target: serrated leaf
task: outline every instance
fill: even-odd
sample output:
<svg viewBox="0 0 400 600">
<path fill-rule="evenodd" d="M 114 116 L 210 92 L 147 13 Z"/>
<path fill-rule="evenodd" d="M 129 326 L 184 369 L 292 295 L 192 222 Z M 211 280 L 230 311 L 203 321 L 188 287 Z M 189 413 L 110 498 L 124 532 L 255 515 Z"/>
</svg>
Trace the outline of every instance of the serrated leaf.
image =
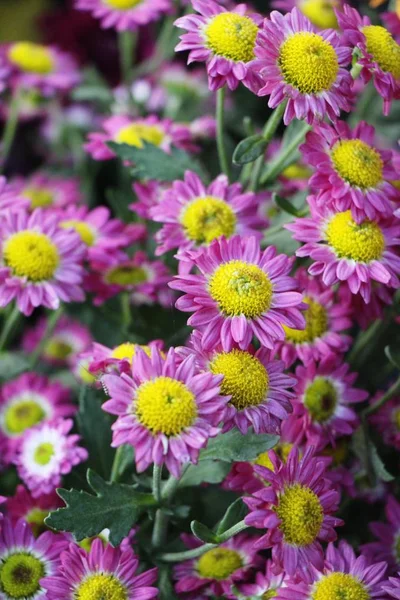
<svg viewBox="0 0 400 600">
<path fill-rule="evenodd" d="M 1 352 L 0 355 L 0 379 L 7 380 L 12 378 L 30 369 L 30 364 L 28 358 L 21 353 Z"/>
<path fill-rule="evenodd" d="M 64 500 L 66 506 L 51 513 L 45 520 L 47 525 L 51 528 L 60 531 L 72 533 L 77 541 L 97 535 L 104 529 L 108 528 L 110 532 L 110 543 L 114 546 L 119 545 L 123 538 L 127 536 L 143 511 L 156 504 L 152 494 L 146 494 L 136 491 L 133 487 L 121 484 L 109 483 L 105 481 L 93 471 L 89 469 L 87 473 L 87 480 L 95 495 L 73 489 L 69 490 L 61 489 L 57 490 L 58 495 Z"/>
<path fill-rule="evenodd" d="M 400 370 L 400 352 L 392 347 L 388 346 L 387 345 L 384 349 L 385 354 L 389 360 L 396 368 Z"/>
<path fill-rule="evenodd" d="M 202 482 L 216 484 L 221 482 L 227 475 L 230 469 L 229 463 L 219 461 L 207 460 L 202 460 L 196 465 L 190 465 L 185 473 L 179 483 L 179 487 L 187 487 L 200 485 Z"/>
<path fill-rule="evenodd" d="M 243 498 L 239 498 L 230 505 L 225 514 L 222 518 L 218 526 L 217 531 L 217 536 L 223 533 L 244 519 L 244 517 L 248 514 L 248 510 L 242 499 Z"/>
<path fill-rule="evenodd" d="M 250 429 L 246 435 L 241 434 L 238 429 L 232 429 L 226 433 L 218 435 L 217 437 L 210 440 L 207 447 L 200 454 L 200 460 L 214 459 L 230 463 L 241 461 L 246 462 L 254 459 L 260 454 L 274 447 L 279 440 L 279 436 L 270 434 L 256 434 Z"/>
<path fill-rule="evenodd" d="M 265 152 L 268 142 L 264 139 L 262 135 L 257 134 L 248 137 L 242 140 L 236 147 L 233 156 L 233 163 L 240 166 L 246 164 L 253 162 L 259 157 L 263 155 Z"/>
<path fill-rule="evenodd" d="M 216 534 L 205 525 L 195 520 L 191 522 L 191 529 L 193 534 L 200 540 L 206 543 L 218 543 Z"/>
</svg>

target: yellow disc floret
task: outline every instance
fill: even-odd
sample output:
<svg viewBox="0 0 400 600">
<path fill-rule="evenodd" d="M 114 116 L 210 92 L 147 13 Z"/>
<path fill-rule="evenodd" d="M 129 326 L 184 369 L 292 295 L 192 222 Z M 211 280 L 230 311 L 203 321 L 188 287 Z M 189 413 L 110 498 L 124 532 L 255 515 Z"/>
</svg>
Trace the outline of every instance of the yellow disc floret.
<svg viewBox="0 0 400 600">
<path fill-rule="evenodd" d="M 221 236 L 228 238 L 235 232 L 236 226 L 236 217 L 234 212 L 230 206 L 223 200 L 210 196 L 204 196 L 196 199 L 189 203 L 182 212 L 180 219 L 185 231 L 186 236 L 197 244 L 209 244 L 215 239 Z"/>
<path fill-rule="evenodd" d="M 324 576 L 315 584 L 311 597 L 311 600 L 370 600 L 371 597 L 366 587 L 361 583 L 359 579 L 352 575 L 340 572 L 334 572 Z"/>
<path fill-rule="evenodd" d="M 390 33 L 384 27 L 375 25 L 369 25 L 362 28 L 362 30 L 366 39 L 366 47 L 368 52 L 378 64 L 383 71 L 391 73 L 395 79 L 400 79 L 400 45 L 395 41 Z"/>
<path fill-rule="evenodd" d="M 275 589 L 270 589 L 263 593 L 261 597 L 261 600 L 270 600 L 277 597 L 277 590 Z"/>
<path fill-rule="evenodd" d="M 13 44 L 8 51 L 8 57 L 11 62 L 23 71 L 43 75 L 51 73 L 54 69 L 54 61 L 51 51 L 45 46 L 29 42 L 18 42 Z"/>
<path fill-rule="evenodd" d="M 299 330 L 290 328 L 284 325 L 283 327 L 285 331 L 287 340 L 295 344 L 299 344 L 310 343 L 324 335 L 328 328 L 328 319 L 326 309 L 319 303 L 308 297 L 304 297 L 303 300 L 308 306 L 304 314 L 306 325 L 304 330 Z"/>
<path fill-rule="evenodd" d="M 321 29 L 334 28 L 338 27 L 337 19 L 335 13 L 335 7 L 337 7 L 339 3 L 335 0 L 302 0 L 299 8 L 304 15 L 316 26 Z"/>
<path fill-rule="evenodd" d="M 22 398 L 14 402 L 5 410 L 3 418 L 4 422 L 4 427 L 8 434 L 13 435 L 20 435 L 26 430 L 36 425 L 42 421 L 46 415 L 45 411 L 39 403 L 33 399 L 26 398 Z"/>
<path fill-rule="evenodd" d="M 141 267 L 137 266 L 120 266 L 110 270 L 105 277 L 105 281 L 110 284 L 118 285 L 123 287 L 126 286 L 137 285 L 147 280 L 147 275 L 146 271 Z"/>
<path fill-rule="evenodd" d="M 147 142 L 156 146 L 160 146 L 164 139 L 165 135 L 162 129 L 154 125 L 149 125 L 142 123 L 132 123 L 120 129 L 115 138 L 116 143 L 122 143 L 141 148 L 143 147 L 143 142 Z"/>
<path fill-rule="evenodd" d="M 331 158 L 335 169 L 342 179 L 354 187 L 358 187 L 364 191 L 371 188 L 375 188 L 383 181 L 383 161 L 378 151 L 366 143 L 358 139 L 351 139 L 337 142 L 333 148 L 331 154 Z"/>
<path fill-rule="evenodd" d="M 29 598 L 40 590 L 40 579 L 44 576 L 45 572 L 42 562 L 36 557 L 27 553 L 21 552 L 17 552 L 7 556 L 0 564 L 0 591 L 3 592 L 2 596 L 6 598 L 19 599 L 24 599 Z"/>
<path fill-rule="evenodd" d="M 351 215 L 351 211 L 346 211 L 335 214 L 328 223 L 326 229 L 326 234 L 328 243 L 339 258 L 345 258 L 359 262 L 368 263 L 381 258 L 385 247 L 385 238 L 379 225 L 375 222 L 367 220 L 360 224 L 355 223 Z"/>
<path fill-rule="evenodd" d="M 396 409 L 395 409 L 392 414 L 392 420 L 396 428 L 396 429 L 400 431 L 400 408 Z"/>
<path fill-rule="evenodd" d="M 207 46 L 214 54 L 236 62 L 249 62 L 255 58 L 254 49 L 258 30 L 258 26 L 251 18 L 231 12 L 223 12 L 213 17 L 204 29 L 204 34 Z"/>
<path fill-rule="evenodd" d="M 29 281 L 36 282 L 52 279 L 59 264 L 59 256 L 57 248 L 48 236 L 42 233 L 27 230 L 13 234 L 5 243 L 3 247 L 3 257 L 5 264 L 11 269 L 13 276 L 26 277 Z"/>
<path fill-rule="evenodd" d="M 334 415 L 337 404 L 337 393 L 334 385 L 330 380 L 322 377 L 316 377 L 313 381 L 307 388 L 304 395 L 304 403 L 313 421 L 321 423 L 328 421 Z"/>
<path fill-rule="evenodd" d="M 236 571 L 243 567 L 243 562 L 239 553 L 231 549 L 223 547 L 217 547 L 207 552 L 201 556 L 197 563 L 197 571 L 200 577 L 207 579 L 225 580 Z"/>
<path fill-rule="evenodd" d="M 283 463 L 286 463 L 288 457 L 292 448 L 293 448 L 293 444 L 285 442 L 280 442 L 274 447 L 274 451 L 279 457 Z M 264 467 L 274 472 L 274 467 L 269 455 L 268 451 L 262 453 L 258 456 L 254 462 L 254 464 Z"/>
<path fill-rule="evenodd" d="M 77 588 L 74 594 L 74 599 L 79 600 L 128 600 L 129 596 L 125 586 L 112 574 L 104 573 L 95 573 L 88 576 Z"/>
<path fill-rule="evenodd" d="M 230 317 L 243 315 L 249 319 L 257 317 L 269 310 L 272 301 L 273 287 L 268 275 L 261 268 L 256 265 L 239 260 L 233 260 L 222 264 L 216 269 L 209 282 L 209 291 L 211 296 L 218 304 L 220 309 L 225 315 Z"/>
<path fill-rule="evenodd" d="M 106 3 L 105 4 L 113 8 L 114 9 L 123 11 L 131 9 L 135 7 L 140 4 L 143 0 L 102 0 Z"/>
<path fill-rule="evenodd" d="M 51 359 L 60 360 L 64 361 L 72 354 L 73 348 L 71 344 L 64 339 L 60 337 L 53 337 L 47 342 L 45 346 L 44 351 L 45 356 Z"/>
<path fill-rule="evenodd" d="M 247 407 L 252 406 L 256 406 L 266 400 L 269 384 L 269 377 L 267 371 L 261 362 L 256 357 L 245 351 L 234 349 L 227 353 L 223 352 L 216 355 L 210 363 L 210 370 L 215 374 L 222 374 L 224 377 L 220 386 L 221 394 L 226 395 L 231 395 L 230 403 L 238 410 L 242 410 Z"/>
<path fill-rule="evenodd" d="M 126 342 L 121 344 L 114 348 L 111 354 L 111 357 L 121 360 L 128 360 L 131 364 L 134 358 L 137 348 L 139 347 L 145 352 L 147 356 L 151 356 L 151 349 L 149 346 L 136 344 L 130 342 Z"/>
<path fill-rule="evenodd" d="M 303 94 L 318 94 L 330 90 L 336 80 L 339 70 L 339 65 L 337 56 L 335 50 L 331 44 L 316 33 L 306 32 L 299 32 L 290 36 L 282 45 L 280 49 L 278 62 L 285 81 L 285 82 L 293 87 Z"/>
<path fill-rule="evenodd" d="M 73 219 L 69 220 L 65 220 L 60 223 L 60 227 L 64 229 L 73 229 L 80 237 L 82 242 L 89 247 L 93 245 L 96 239 L 96 233 L 92 227 L 83 221 Z"/>
<path fill-rule="evenodd" d="M 30 200 L 30 205 L 32 209 L 39 208 L 45 208 L 53 205 L 54 199 L 54 195 L 49 189 L 42 187 L 27 187 L 22 193 L 22 195 Z"/>
<path fill-rule="evenodd" d="M 44 521 L 47 516 L 49 515 L 50 509 L 46 510 L 42 510 L 38 508 L 32 508 L 24 517 L 25 521 L 30 524 L 32 530 L 36 538 L 41 533 L 46 529 Z"/>
<path fill-rule="evenodd" d="M 150 381 L 145 382 L 138 388 L 136 393 L 135 408 L 136 415 L 140 423 L 154 434 L 161 433 L 167 436 L 179 435 L 184 429 L 192 425 L 196 419 L 197 415 L 197 406 L 195 396 L 185 384 L 179 381 L 169 377 L 160 376 Z"/>
<path fill-rule="evenodd" d="M 276 509 L 277 515 L 281 521 L 279 528 L 282 532 L 284 536 L 284 540 L 287 544 L 300 547 L 310 545 L 317 537 L 320 531 L 323 521 L 324 516 L 322 507 L 318 497 L 310 488 L 296 483 L 285 488 L 279 499 L 279 503 Z"/>
<path fill-rule="evenodd" d="M 33 458 L 37 464 L 42 466 L 47 465 L 50 461 L 54 454 L 54 447 L 52 443 L 48 442 L 44 442 L 37 446 L 35 450 Z"/>
<path fill-rule="evenodd" d="M 285 178 L 290 180 L 307 179 L 310 177 L 312 172 L 310 168 L 299 163 L 295 163 L 290 165 L 283 170 L 281 174 Z"/>
</svg>

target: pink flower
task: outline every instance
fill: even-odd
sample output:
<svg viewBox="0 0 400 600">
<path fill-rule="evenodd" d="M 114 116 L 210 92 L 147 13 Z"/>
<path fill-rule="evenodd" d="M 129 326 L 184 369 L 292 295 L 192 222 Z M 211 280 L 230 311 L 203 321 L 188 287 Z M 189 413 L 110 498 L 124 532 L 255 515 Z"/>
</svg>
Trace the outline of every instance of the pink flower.
<svg viewBox="0 0 400 600">
<path fill-rule="evenodd" d="M 382 588 L 389 596 L 394 598 L 398 600 L 400 600 L 400 576 L 396 577 L 389 577 L 388 582 L 385 583 L 382 587 Z"/>
<path fill-rule="evenodd" d="M 368 543 L 361 546 L 362 551 L 374 561 L 382 560 L 387 563 L 392 571 L 396 571 L 400 566 L 400 504 L 393 496 L 389 496 L 385 507 L 385 511 L 387 522 L 373 522 L 368 525 L 371 532 L 378 541 Z"/>
<path fill-rule="evenodd" d="M 275 573 L 276 568 L 272 561 L 268 559 L 265 567 L 265 571 L 257 571 L 255 578 L 255 583 L 245 583 L 238 586 L 240 591 L 245 597 L 258 598 L 262 599 L 265 598 L 276 598 L 279 593 L 279 589 L 286 586 L 287 577 L 285 572 Z"/>
<path fill-rule="evenodd" d="M 6 178 L 4 176 L 0 176 L 0 215 L 5 214 L 10 211 L 15 211 L 27 209 L 29 205 L 29 200 L 18 194 L 13 185 L 7 182 Z"/>
<path fill-rule="evenodd" d="M 389 446 L 398 450 L 400 450 L 400 403 L 399 396 L 391 399 L 374 414 L 370 418 L 370 422 L 374 425 L 381 435 L 384 443 Z M 384 392 L 380 392 L 371 399 L 371 405 L 378 401 Z"/>
<path fill-rule="evenodd" d="M 13 523 L 22 518 L 29 524 L 35 536 L 36 537 L 46 529 L 44 520 L 50 513 L 63 505 L 62 501 L 55 491 L 49 494 L 41 495 L 35 499 L 23 485 L 18 485 L 14 495 L 7 498 L 5 507 L 8 516 Z"/>
<path fill-rule="evenodd" d="M 166 185 L 159 182 L 150 180 L 145 182 L 133 182 L 133 189 L 138 199 L 128 207 L 139 216 L 144 219 L 150 219 L 150 210 L 158 204 L 161 200 L 165 188 L 166 190 Z"/>
<path fill-rule="evenodd" d="M 47 209 L 61 208 L 66 206 L 79 204 L 82 200 L 82 196 L 79 187 L 79 179 L 70 177 L 69 178 L 51 175 L 45 173 L 39 172 L 27 178 L 19 177 L 11 181 L 11 185 L 16 194 L 24 198 L 28 207 L 32 210 L 39 208 L 46 210 Z"/>
<path fill-rule="evenodd" d="M 80 0 L 75 0 L 75 6 L 77 9 L 91 12 L 94 17 L 99 19 L 103 28 L 112 28 L 118 31 L 135 31 L 140 27 L 154 21 L 158 20 L 165 14 L 171 12 L 172 8 L 172 0 Z"/>
<path fill-rule="evenodd" d="M 151 349 L 154 347 L 163 352 L 163 340 L 154 340 L 145 345 L 135 344 L 131 342 L 125 342 L 113 348 L 109 348 L 99 343 L 93 343 L 92 348 L 85 353 L 82 357 L 88 359 L 88 366 L 89 372 L 98 375 L 102 375 L 108 372 L 116 371 L 119 373 L 124 372 L 129 374 L 131 371 L 132 363 L 135 358 L 138 346 L 149 356 L 151 355 Z"/>
<path fill-rule="evenodd" d="M 331 28 L 336 29 L 338 26 L 337 20 L 335 12 L 335 8 L 343 5 L 343 0 L 273 0 L 271 3 L 272 7 L 283 11 L 284 12 L 289 12 L 296 6 L 312 23 L 316 27 L 322 29 Z"/>
</svg>

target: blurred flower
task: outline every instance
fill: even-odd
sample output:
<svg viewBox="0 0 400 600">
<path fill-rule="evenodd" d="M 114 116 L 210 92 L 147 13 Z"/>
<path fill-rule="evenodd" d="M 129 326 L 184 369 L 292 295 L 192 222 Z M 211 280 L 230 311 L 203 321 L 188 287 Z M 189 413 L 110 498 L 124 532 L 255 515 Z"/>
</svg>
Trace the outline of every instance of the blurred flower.
<svg viewBox="0 0 400 600">
<path fill-rule="evenodd" d="M 393 448 L 400 450 L 400 400 L 398 396 L 390 400 L 368 419 L 375 426 L 381 435 L 384 443 Z M 380 392 L 371 399 L 371 405 L 378 401 L 384 392 Z"/>
<path fill-rule="evenodd" d="M 290 11 L 297 6 L 300 11 L 309 19 L 314 26 L 323 29 L 334 28 L 334 29 L 338 28 L 338 24 L 335 12 L 335 8 L 341 7 L 343 3 L 343 0 L 273 0 L 272 5 L 273 7 L 286 12 Z"/>
<path fill-rule="evenodd" d="M 373 522 L 368 525 L 371 532 L 378 541 L 368 543 L 361 546 L 361 550 L 374 561 L 384 560 L 388 565 L 393 573 L 400 568 L 400 504 L 393 496 L 389 496 L 386 502 L 385 511 L 387 522 Z"/>
<path fill-rule="evenodd" d="M 171 0 L 76 0 L 75 5 L 77 9 L 88 11 L 92 13 L 95 18 L 99 19 L 103 28 L 112 28 L 118 31 L 134 31 L 152 21 L 159 20 L 161 16 L 172 11 L 172 4 Z"/>
<path fill-rule="evenodd" d="M 51 175 L 42 172 L 38 172 L 25 179 L 21 178 L 17 178 L 11 181 L 11 186 L 15 193 L 25 199 L 30 209 L 33 210 L 37 208 L 46 209 L 62 208 L 71 205 L 79 204 L 82 200 L 80 189 L 79 190 L 80 183 L 77 178 L 69 177 L 69 178 Z"/>
<path fill-rule="evenodd" d="M 55 491 L 48 494 L 38 496 L 37 498 L 33 498 L 29 491 L 22 485 L 18 485 L 14 495 L 7 498 L 5 506 L 7 517 L 14 523 L 22 518 L 29 524 L 36 538 L 46 529 L 44 519 L 48 516 L 50 512 L 54 511 L 63 505 L 62 501 Z"/>
<path fill-rule="evenodd" d="M 258 598 L 265 600 L 275 599 L 279 593 L 279 589 L 286 587 L 286 575 L 283 571 L 278 574 L 273 571 L 277 570 L 271 560 L 267 560 L 265 572 L 259 571 L 256 574 L 255 579 L 255 583 L 247 583 L 240 585 L 239 583 L 239 591 L 246 597 L 250 597 L 254 600 Z"/>
</svg>

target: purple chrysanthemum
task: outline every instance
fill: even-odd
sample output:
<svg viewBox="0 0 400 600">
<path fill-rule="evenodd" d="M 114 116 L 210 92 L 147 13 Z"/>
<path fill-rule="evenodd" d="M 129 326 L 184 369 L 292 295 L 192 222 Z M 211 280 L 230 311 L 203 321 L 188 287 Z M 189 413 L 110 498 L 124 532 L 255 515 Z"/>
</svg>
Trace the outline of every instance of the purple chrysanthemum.
<svg viewBox="0 0 400 600">
<path fill-rule="evenodd" d="M 373 522 L 369 524 L 369 528 L 374 536 L 378 541 L 368 543 L 361 546 L 362 551 L 366 553 L 372 560 L 376 561 L 383 560 L 388 564 L 392 571 L 397 571 L 400 566 L 400 504 L 393 496 L 389 496 L 385 507 L 385 511 L 387 522 Z"/>
<path fill-rule="evenodd" d="M 80 10 L 89 11 L 95 18 L 99 19 L 103 28 L 112 28 L 118 31 L 135 31 L 140 27 L 160 18 L 171 11 L 173 6 L 171 0 L 75 0 L 75 7 Z"/>
<path fill-rule="evenodd" d="M 163 340 L 154 340 L 145 345 L 141 345 L 130 342 L 125 342 L 113 348 L 110 348 L 98 343 L 93 343 L 92 348 L 81 357 L 88 360 L 88 366 L 89 372 L 98 376 L 113 371 L 130 373 L 136 353 L 138 347 L 141 347 L 148 356 L 150 356 L 152 347 L 159 349 L 162 353 L 163 347 Z"/>
<path fill-rule="evenodd" d="M 399 573 L 397 577 L 389 577 L 389 578 L 388 582 L 383 585 L 382 588 L 388 595 L 392 598 L 392 597 L 398 600 L 400 600 L 400 575 Z"/>
<path fill-rule="evenodd" d="M 238 586 L 239 590 L 246 598 L 250 597 L 254 600 L 258 598 L 262 600 L 276 599 L 280 588 L 285 588 L 287 577 L 285 572 L 275 573 L 276 567 L 270 559 L 266 561 L 265 571 L 257 571 L 255 578 L 255 583 L 245 583 Z"/>
<path fill-rule="evenodd" d="M 26 178 L 19 177 L 12 180 L 11 185 L 16 194 L 26 199 L 26 203 L 30 210 L 41 208 L 45 210 L 65 207 L 71 205 L 76 205 L 82 201 L 82 196 L 79 187 L 79 179 L 71 177 L 67 178 L 48 174 L 42 172 L 38 172 Z"/>
<path fill-rule="evenodd" d="M 64 505 L 62 501 L 55 491 L 49 494 L 45 494 L 34 498 L 26 488 L 22 485 L 18 485 L 13 496 L 8 497 L 5 504 L 6 513 L 14 524 L 20 519 L 24 519 L 30 526 L 35 537 L 47 529 L 46 528 L 44 521 L 50 512 L 54 511 Z"/>
</svg>

